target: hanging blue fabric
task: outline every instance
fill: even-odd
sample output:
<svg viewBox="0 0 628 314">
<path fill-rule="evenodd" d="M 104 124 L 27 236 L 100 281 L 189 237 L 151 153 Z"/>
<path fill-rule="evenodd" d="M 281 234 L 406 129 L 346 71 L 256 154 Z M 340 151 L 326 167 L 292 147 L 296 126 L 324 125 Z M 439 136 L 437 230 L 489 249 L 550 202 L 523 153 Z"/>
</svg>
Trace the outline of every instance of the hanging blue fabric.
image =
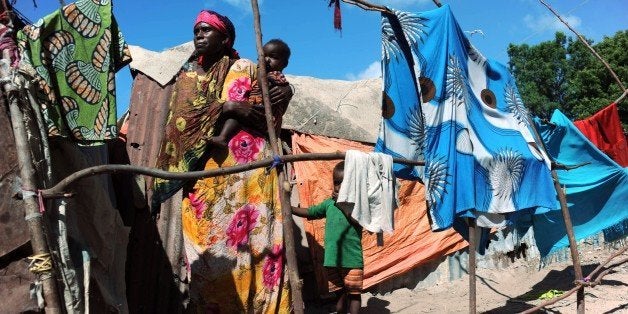
<svg viewBox="0 0 628 314">
<path fill-rule="evenodd" d="M 551 119 L 552 125 L 545 125 L 537 122 L 541 135 L 547 147 L 547 151 L 557 162 L 568 165 L 574 165 L 588 162 L 589 164 L 582 167 L 570 170 L 558 170 L 557 174 L 561 185 L 565 187 L 567 201 L 576 239 L 581 240 L 607 229 L 605 234 L 610 242 L 625 236 L 628 231 L 624 224 L 628 216 L 627 206 L 628 202 L 628 170 L 620 166 L 601 151 L 582 134 L 565 115 L 556 109 Z M 543 257 L 569 245 L 561 210 L 551 210 L 544 214 L 533 215 L 533 225 L 538 249 Z"/>
<path fill-rule="evenodd" d="M 414 167 L 396 164 L 394 168 L 396 176 L 407 179 L 421 179 L 426 185 L 426 197 L 433 230 L 442 230 L 450 227 L 456 217 L 472 217 L 472 212 L 509 213 L 525 209 L 533 211 L 539 206 L 557 208 L 556 195 L 550 173 L 550 161 L 532 136 L 528 114 L 519 95 L 514 79 L 505 66 L 485 58 L 471 45 L 458 25 L 448 5 L 446 5 L 438 9 L 417 14 L 397 11 L 392 15 L 384 14 L 382 27 L 383 119 L 375 150 L 398 157 L 416 160 L 424 159 L 427 165 Z"/>
</svg>

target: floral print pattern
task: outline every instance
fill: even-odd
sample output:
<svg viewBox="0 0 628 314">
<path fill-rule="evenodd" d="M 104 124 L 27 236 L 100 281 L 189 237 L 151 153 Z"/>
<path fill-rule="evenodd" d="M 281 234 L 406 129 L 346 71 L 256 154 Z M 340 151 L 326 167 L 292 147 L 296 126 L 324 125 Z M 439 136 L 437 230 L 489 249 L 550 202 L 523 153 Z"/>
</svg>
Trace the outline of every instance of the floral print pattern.
<svg viewBox="0 0 628 314">
<path fill-rule="evenodd" d="M 251 79 L 247 77 L 240 77 L 233 82 L 229 88 L 228 92 L 228 96 L 227 100 L 234 101 L 243 101 L 247 100 L 251 90 Z"/>
<path fill-rule="evenodd" d="M 247 163 L 256 160 L 261 149 L 264 143 L 264 139 L 252 136 L 252 135 L 244 131 L 240 131 L 240 132 L 230 140 L 228 144 L 230 151 L 233 155 L 235 159 L 238 163 Z"/>
<path fill-rule="evenodd" d="M 208 206 L 193 193 L 189 193 L 189 198 L 191 207 L 194 209 L 194 212 L 196 219 L 201 219 L 204 213 Z"/>
<path fill-rule="evenodd" d="M 273 248 L 272 252 L 267 255 L 264 262 L 263 271 L 263 281 L 266 288 L 272 290 L 278 285 L 281 278 L 283 266 L 283 249 L 281 245 L 275 244 Z"/>
<path fill-rule="evenodd" d="M 228 313 L 290 313 L 290 293 L 287 278 L 284 269 L 282 215 L 277 192 L 277 173 L 260 168 L 234 174 L 197 180 L 190 192 L 186 191 L 182 204 L 182 223 L 186 256 L 190 266 L 189 271 L 190 284 L 189 289 L 191 311 L 201 313 L 213 312 Z M 255 161 L 272 156 L 272 151 L 264 138 L 242 129 L 229 143 L 228 149 L 211 151 L 204 169 L 209 170 Z M 256 66 L 247 60 L 241 59 L 232 65 L 226 77 L 221 99 L 225 100 L 239 93 L 245 84 L 255 80 Z"/>
<path fill-rule="evenodd" d="M 229 226 L 226 231 L 227 236 L 226 245 L 235 248 L 247 245 L 249 241 L 249 233 L 255 228 L 259 215 L 259 211 L 251 204 L 247 204 L 236 212 Z"/>
</svg>

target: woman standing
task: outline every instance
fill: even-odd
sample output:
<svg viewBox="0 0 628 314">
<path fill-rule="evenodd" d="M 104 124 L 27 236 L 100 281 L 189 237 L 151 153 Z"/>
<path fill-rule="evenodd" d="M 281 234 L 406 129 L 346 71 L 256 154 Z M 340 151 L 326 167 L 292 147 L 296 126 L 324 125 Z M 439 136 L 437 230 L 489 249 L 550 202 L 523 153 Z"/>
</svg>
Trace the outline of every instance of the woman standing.
<svg viewBox="0 0 628 314">
<path fill-rule="evenodd" d="M 161 202 L 183 187 L 182 225 L 190 282 L 190 310 L 203 313 L 288 312 L 290 306 L 288 282 L 284 272 L 284 259 L 282 217 L 277 188 L 277 173 L 273 170 L 257 169 L 230 175 L 204 179 L 189 183 L 161 180 L 156 180 L 154 202 Z M 272 156 L 266 133 L 250 126 L 263 126 L 264 116 L 252 110 L 246 102 L 253 82 L 256 78 L 256 66 L 249 60 L 239 59 L 232 47 L 235 39 L 235 30 L 229 19 L 211 11 L 201 11 L 194 25 L 194 42 L 197 57 L 184 67 L 177 79 L 171 102 L 165 137 L 158 160 L 158 166 L 169 171 L 188 171 L 203 168 L 207 170 L 247 163 Z M 242 130 L 233 137 L 226 148 L 209 146 L 207 142 L 208 135 L 212 135 L 225 101 L 237 107 Z M 292 94 L 289 87 L 280 87 L 270 91 L 276 118 L 283 114 Z"/>
</svg>

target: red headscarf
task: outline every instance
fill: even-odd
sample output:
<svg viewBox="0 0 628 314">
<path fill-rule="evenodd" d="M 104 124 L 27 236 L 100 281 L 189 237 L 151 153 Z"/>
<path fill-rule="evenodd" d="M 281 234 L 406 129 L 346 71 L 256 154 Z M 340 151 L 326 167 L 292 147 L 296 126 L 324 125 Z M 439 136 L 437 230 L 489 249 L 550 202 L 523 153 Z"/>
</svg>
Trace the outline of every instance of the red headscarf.
<svg viewBox="0 0 628 314">
<path fill-rule="evenodd" d="M 235 28 L 233 24 L 227 17 L 210 10 L 202 10 L 197 17 L 194 26 L 201 22 L 207 23 L 216 30 L 225 35 L 228 39 L 227 45 L 231 50 L 231 58 L 239 58 L 239 54 L 237 52 L 233 47 L 235 40 Z M 202 61 L 202 57 L 199 57 L 199 63 L 203 62 Z"/>
</svg>

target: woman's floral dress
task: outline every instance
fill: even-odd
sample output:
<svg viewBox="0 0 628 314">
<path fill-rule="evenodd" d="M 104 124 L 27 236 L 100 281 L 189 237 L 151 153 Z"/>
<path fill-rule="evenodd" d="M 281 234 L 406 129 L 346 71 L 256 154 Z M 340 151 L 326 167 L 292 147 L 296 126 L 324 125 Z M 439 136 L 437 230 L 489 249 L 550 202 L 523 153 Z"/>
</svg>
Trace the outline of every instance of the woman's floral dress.
<svg viewBox="0 0 628 314">
<path fill-rule="evenodd" d="M 186 254 L 189 267 L 191 308 L 196 312 L 209 313 L 215 312 L 232 313 L 253 312 L 257 313 L 288 312 L 290 307 L 290 299 L 288 283 L 284 270 L 284 257 L 282 223 L 282 215 L 278 195 L 277 175 L 274 169 L 270 171 L 261 168 L 229 175 L 198 180 L 191 191 L 185 191 L 182 207 L 182 223 Z M 243 129 L 230 140 L 226 149 L 210 148 L 209 159 L 204 166 L 205 170 L 242 164 L 273 156 L 265 137 L 254 132 Z M 256 65 L 241 58 L 232 65 L 225 80 L 222 97 L 227 100 L 246 100 L 256 76 Z"/>
</svg>

